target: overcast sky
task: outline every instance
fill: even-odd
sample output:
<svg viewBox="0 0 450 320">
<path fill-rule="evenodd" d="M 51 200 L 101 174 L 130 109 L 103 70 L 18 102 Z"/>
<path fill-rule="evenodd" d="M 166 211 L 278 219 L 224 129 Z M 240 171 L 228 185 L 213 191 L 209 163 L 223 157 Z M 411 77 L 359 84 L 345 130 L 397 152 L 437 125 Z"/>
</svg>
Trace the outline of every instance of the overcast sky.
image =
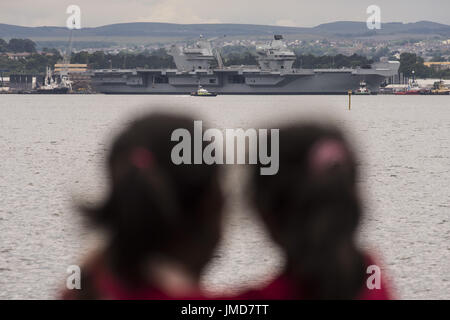
<svg viewBox="0 0 450 320">
<path fill-rule="evenodd" d="M 28 26 L 64 26 L 67 19 L 66 8 L 72 4 L 78 5 L 82 11 L 82 27 L 89 27 L 124 22 L 161 22 L 184 23 L 241 23 L 298 26 L 313 26 L 323 23 L 341 20 L 352 21 L 367 21 L 366 8 L 374 4 L 381 7 L 382 21 L 411 22 L 427 20 L 443 23 L 450 25 L 450 0 L 308 0 L 0 0 L 0 23 Z"/>
</svg>

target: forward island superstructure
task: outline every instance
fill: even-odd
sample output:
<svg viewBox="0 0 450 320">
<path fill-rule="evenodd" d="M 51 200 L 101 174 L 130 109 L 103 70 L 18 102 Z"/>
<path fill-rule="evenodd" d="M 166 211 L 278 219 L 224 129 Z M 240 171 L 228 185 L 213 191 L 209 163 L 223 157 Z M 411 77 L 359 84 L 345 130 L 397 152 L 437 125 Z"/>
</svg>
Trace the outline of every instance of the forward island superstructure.
<svg viewBox="0 0 450 320">
<path fill-rule="evenodd" d="M 201 87 L 218 94 L 347 94 L 349 90 L 355 90 L 359 88 L 361 82 L 365 82 L 368 89 L 375 93 L 379 90 L 380 86 L 388 78 L 398 74 L 399 62 L 384 59 L 365 68 L 319 69 L 299 69 L 293 67 L 296 57 L 295 53 L 288 49 L 281 35 L 275 35 L 273 39 L 269 44 L 257 48 L 258 66 L 224 66 L 219 51 L 213 48 L 210 41 L 200 38 L 193 47 L 172 46 L 169 52 L 174 58 L 176 69 L 110 69 L 94 70 L 92 80 L 93 84 L 98 92 L 108 94 L 189 94 Z"/>
</svg>

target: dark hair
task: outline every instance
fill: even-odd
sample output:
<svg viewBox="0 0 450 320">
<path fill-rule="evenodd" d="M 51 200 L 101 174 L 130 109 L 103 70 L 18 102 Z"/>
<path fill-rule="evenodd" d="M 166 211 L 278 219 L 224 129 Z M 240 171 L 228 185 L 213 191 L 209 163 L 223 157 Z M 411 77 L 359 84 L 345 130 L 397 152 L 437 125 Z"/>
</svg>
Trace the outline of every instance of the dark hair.
<svg viewBox="0 0 450 320">
<path fill-rule="evenodd" d="M 254 198 L 258 211 L 274 239 L 282 248 L 287 256 L 287 273 L 297 281 L 298 286 L 306 290 L 312 299 L 348 299 L 355 298 L 362 287 L 364 279 L 364 261 L 355 243 L 355 234 L 361 215 L 361 206 L 356 187 L 357 167 L 355 158 L 348 144 L 339 130 L 315 124 L 297 124 L 280 129 L 280 166 L 278 174 L 273 176 L 261 176 L 258 169 L 253 172 Z"/>
<path fill-rule="evenodd" d="M 171 158 L 172 149 L 179 141 L 171 141 L 172 132 L 177 129 L 187 129 L 193 137 L 194 120 L 188 117 L 174 116 L 162 114 L 154 114 L 137 120 L 127 127 L 116 139 L 109 154 L 108 169 L 111 180 L 111 190 L 104 203 L 95 208 L 85 208 L 83 211 L 93 226 L 105 228 L 109 235 L 109 243 L 106 256 L 114 271 L 129 281 L 141 281 L 143 276 L 142 264 L 153 256 L 162 256 L 174 259 L 185 267 L 197 277 L 212 255 L 220 236 L 222 197 L 218 181 L 219 170 L 217 165 L 175 165 Z"/>
</svg>

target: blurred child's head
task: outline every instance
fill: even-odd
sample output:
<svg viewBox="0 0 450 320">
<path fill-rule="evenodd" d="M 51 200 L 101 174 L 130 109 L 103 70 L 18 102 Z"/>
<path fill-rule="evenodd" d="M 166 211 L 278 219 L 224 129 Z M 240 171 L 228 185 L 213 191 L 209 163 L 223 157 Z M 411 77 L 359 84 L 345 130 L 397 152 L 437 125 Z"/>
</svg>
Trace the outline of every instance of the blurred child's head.
<svg viewBox="0 0 450 320">
<path fill-rule="evenodd" d="M 174 165 L 171 159 L 172 148 L 177 142 L 171 141 L 172 132 L 177 129 L 187 129 L 193 137 L 194 120 L 188 117 L 155 114 L 133 121 L 115 140 L 109 153 L 108 168 L 111 183 L 110 192 L 105 202 L 98 208 L 85 210 L 93 224 L 106 230 L 109 236 L 108 257 L 114 269 L 125 276 L 138 280 L 145 272 L 145 263 L 152 259 L 164 258 L 176 262 L 197 277 L 211 257 L 220 237 L 222 200 L 221 189 L 219 185 L 219 167 L 214 165 Z"/>
<path fill-rule="evenodd" d="M 280 129 L 280 159 L 279 174 L 272 176 L 260 176 L 258 170 L 253 171 L 253 186 L 255 190 L 255 204 L 273 239 L 279 244 L 286 254 L 288 262 L 287 271 L 306 286 L 315 298 L 353 298 L 362 283 L 363 275 L 361 256 L 356 248 L 355 235 L 361 215 L 361 207 L 356 185 L 357 167 L 353 151 L 340 131 L 335 128 L 313 124 L 297 124 Z"/>
</svg>

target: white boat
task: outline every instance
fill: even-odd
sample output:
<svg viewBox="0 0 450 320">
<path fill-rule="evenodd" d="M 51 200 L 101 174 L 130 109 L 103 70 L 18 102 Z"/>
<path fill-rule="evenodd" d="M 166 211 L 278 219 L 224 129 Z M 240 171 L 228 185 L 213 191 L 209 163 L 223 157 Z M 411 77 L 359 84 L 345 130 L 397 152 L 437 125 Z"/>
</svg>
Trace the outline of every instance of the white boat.
<svg viewBox="0 0 450 320">
<path fill-rule="evenodd" d="M 208 97 L 216 97 L 217 95 L 217 93 L 210 92 L 206 89 L 201 86 L 199 86 L 198 90 L 191 93 L 191 96 Z"/>
<path fill-rule="evenodd" d="M 357 95 L 371 95 L 371 91 L 367 88 L 367 83 L 365 81 L 361 81 L 360 84 L 360 88 L 354 91 L 354 94 Z"/>
</svg>

